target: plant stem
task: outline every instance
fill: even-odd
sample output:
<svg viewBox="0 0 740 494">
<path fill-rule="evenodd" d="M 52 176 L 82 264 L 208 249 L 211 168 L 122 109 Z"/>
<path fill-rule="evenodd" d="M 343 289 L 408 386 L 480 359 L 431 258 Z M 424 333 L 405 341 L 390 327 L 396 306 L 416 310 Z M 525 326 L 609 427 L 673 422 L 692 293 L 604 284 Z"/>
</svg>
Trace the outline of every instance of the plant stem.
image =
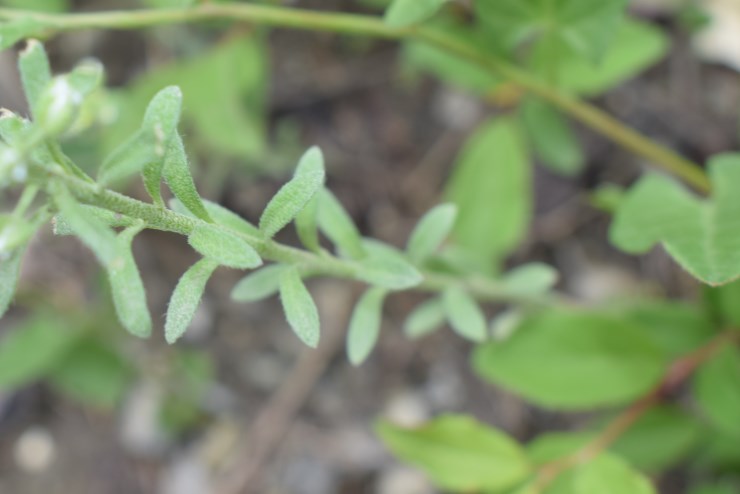
<svg viewBox="0 0 740 494">
<path fill-rule="evenodd" d="M 421 41 L 467 60 L 508 80 L 566 112 L 616 143 L 683 180 L 701 192 L 710 191 L 710 183 L 701 166 L 647 138 L 596 107 L 554 89 L 527 72 L 500 58 L 481 52 L 474 47 L 436 30 L 422 27 L 396 28 L 389 27 L 379 18 L 362 15 L 313 11 L 264 5 L 204 3 L 188 8 L 138 10 L 61 14 L 47 14 L 15 9 L 0 9 L 0 19 L 10 20 L 24 18 L 32 18 L 44 24 L 43 34 L 51 35 L 58 32 L 88 29 L 137 29 L 167 24 L 190 23 L 218 20 L 252 22 L 271 26 L 400 40 L 405 39 Z"/>
<path fill-rule="evenodd" d="M 662 402 L 676 392 L 685 381 L 704 363 L 709 360 L 727 345 L 738 341 L 740 334 L 737 330 L 728 330 L 721 333 L 701 347 L 673 362 L 669 367 L 663 378 L 651 392 L 636 401 L 607 425 L 599 435 L 574 453 L 565 457 L 546 464 L 539 470 L 532 489 L 532 494 L 538 494 L 542 492 L 562 473 L 581 464 L 585 463 L 595 458 L 609 447 L 624 434 L 648 411 Z"/>
<path fill-rule="evenodd" d="M 63 182 L 76 198 L 84 203 L 116 212 L 132 218 L 143 220 L 148 228 L 177 233 L 186 236 L 190 235 L 198 225 L 205 224 L 202 220 L 177 213 L 171 210 L 140 201 L 62 172 L 47 171 L 51 179 Z M 356 279 L 361 267 L 356 261 L 336 257 L 328 253 L 318 254 L 284 245 L 267 238 L 248 234 L 217 225 L 232 234 L 239 236 L 249 244 L 266 260 L 297 265 L 314 275 L 323 275 L 339 278 Z M 423 281 L 414 290 L 430 292 L 439 292 L 454 286 L 461 287 L 480 300 L 489 301 L 515 303 L 532 306 L 550 305 L 560 300 L 554 296 L 527 294 L 508 290 L 505 286 L 487 278 L 479 277 L 468 279 L 432 272 L 422 271 Z"/>
</svg>

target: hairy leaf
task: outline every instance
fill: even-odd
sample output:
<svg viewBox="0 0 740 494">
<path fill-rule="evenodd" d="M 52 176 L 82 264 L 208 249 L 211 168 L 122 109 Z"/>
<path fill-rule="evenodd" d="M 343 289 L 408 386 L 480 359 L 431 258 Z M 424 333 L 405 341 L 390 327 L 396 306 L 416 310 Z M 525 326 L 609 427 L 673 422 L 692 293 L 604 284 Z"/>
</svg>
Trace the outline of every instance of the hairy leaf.
<svg viewBox="0 0 740 494">
<path fill-rule="evenodd" d="M 107 271 L 114 303 L 118 318 L 126 329 L 134 335 L 145 338 L 150 336 L 152 324 L 150 314 L 147 307 L 146 294 L 131 248 L 133 239 L 144 227 L 143 223 L 128 228 L 117 236 L 118 261 L 111 266 Z"/>
<path fill-rule="evenodd" d="M 328 190 L 324 188 L 318 194 L 318 214 L 317 218 L 319 228 L 338 248 L 341 253 L 348 256 L 353 259 L 362 259 L 366 254 L 361 237 L 352 219 L 334 195 Z"/>
<path fill-rule="evenodd" d="M 393 290 L 405 290 L 413 287 L 424 281 L 421 273 L 407 261 L 401 252 L 382 242 L 368 240 L 362 245 L 368 255 L 357 263 L 357 278 L 376 286 Z"/>
<path fill-rule="evenodd" d="M 521 447 L 511 438 L 502 432 L 480 423 L 470 417 L 457 415 L 445 415 L 422 426 L 414 428 L 402 428 L 385 421 L 379 423 L 376 429 L 383 442 L 401 459 L 420 468 L 442 489 L 460 492 L 502 491 L 513 487 L 529 475 L 531 467 Z"/>
<path fill-rule="evenodd" d="M 260 219 L 259 228 L 267 237 L 272 237 L 296 217 L 296 216 L 323 186 L 325 177 L 323 156 L 316 146 L 307 151 L 301 159 L 297 167 L 296 172 L 292 180 L 283 186 L 267 205 Z"/>
<path fill-rule="evenodd" d="M 0 22 L 0 50 L 4 50 L 10 47 L 22 39 L 40 34 L 46 26 L 46 24 L 35 19 L 27 17 L 15 20 Z"/>
<path fill-rule="evenodd" d="M 42 43 L 36 40 L 28 40 L 25 48 L 20 54 L 18 60 L 18 64 L 24 91 L 30 108 L 32 116 L 37 117 L 37 108 L 38 102 L 44 90 L 51 81 L 51 71 L 49 61 L 45 50 Z"/>
<path fill-rule="evenodd" d="M 318 311 L 312 298 L 301 278 L 297 268 L 292 267 L 287 269 L 281 274 L 279 290 L 282 304 L 288 323 L 296 334 L 307 346 L 314 348 L 318 346 L 320 335 L 320 327 Z"/>
<path fill-rule="evenodd" d="M 168 186 L 177 199 L 178 199 L 197 217 L 205 221 L 213 221 L 206 209 L 196 189 L 189 167 L 187 157 L 182 139 L 178 133 L 174 130 L 167 153 L 164 160 L 162 173 Z"/>
<path fill-rule="evenodd" d="M 408 316 L 404 324 L 404 331 L 407 336 L 414 339 L 422 337 L 435 331 L 443 325 L 446 317 L 443 303 L 440 298 L 433 298 L 417 306 Z"/>
<path fill-rule="evenodd" d="M 165 338 L 168 343 L 173 344 L 185 333 L 200 303 L 207 283 L 219 263 L 213 260 L 206 258 L 200 260 L 188 269 L 180 279 L 171 297 L 168 307 L 165 326 Z"/>
<path fill-rule="evenodd" d="M 202 223 L 195 228 L 188 238 L 190 245 L 202 255 L 215 261 L 222 265 L 237 269 L 246 269 L 258 267 L 262 264 L 262 260 L 252 246 L 236 235 L 216 226 Z"/>
<path fill-rule="evenodd" d="M 662 176 L 650 175 L 642 179 L 627 195 L 620 205 L 610 232 L 611 241 L 620 248 L 631 253 L 645 252 L 657 243 L 661 243 L 672 257 L 693 276 L 710 285 L 723 284 L 740 277 L 740 240 L 736 232 L 736 219 L 740 213 L 740 197 L 732 186 L 740 180 L 740 154 L 725 154 L 713 158 L 708 165 L 713 187 L 711 200 L 700 200 L 674 181 Z"/>
<path fill-rule="evenodd" d="M 260 269 L 248 275 L 242 279 L 236 284 L 231 293 L 231 298 L 236 301 L 241 302 L 253 302 L 262 300 L 278 292 L 280 285 L 280 280 L 282 275 L 288 267 L 280 264 L 273 264 Z"/>
<path fill-rule="evenodd" d="M 450 233 L 454 225 L 457 214 L 457 207 L 453 204 L 444 204 L 437 206 L 424 215 L 413 231 L 408 242 L 407 251 L 411 259 L 416 263 L 420 263 L 428 259 L 440 246 Z"/>
<path fill-rule="evenodd" d="M 297 233 L 303 245 L 310 251 L 318 253 L 321 249 L 318 233 L 318 197 L 314 196 L 299 214 L 295 217 L 295 225 Z"/>
<path fill-rule="evenodd" d="M 548 291 L 554 286 L 558 278 L 558 272 L 552 267 L 542 263 L 530 263 L 518 267 L 508 272 L 502 281 L 507 292 L 528 295 L 537 295 Z"/>
<path fill-rule="evenodd" d="M 485 340 L 487 335 L 487 326 L 484 314 L 474 299 L 466 292 L 460 288 L 454 287 L 446 290 L 443 294 L 443 301 L 445 313 L 454 331 L 465 338 L 475 342 L 480 342 Z"/>
<path fill-rule="evenodd" d="M 449 0 L 394 0 L 385 12 L 385 23 L 392 27 L 404 27 L 424 21 L 430 18 L 441 9 L 441 7 Z"/>
<path fill-rule="evenodd" d="M 379 288 L 370 288 L 360 299 L 354 309 L 351 319 L 346 343 L 348 358 L 353 365 L 359 365 L 365 361 L 377 343 L 382 319 L 382 307 L 387 291 Z"/>
<path fill-rule="evenodd" d="M 519 394 L 540 406 L 562 410 L 590 409 L 627 403 L 652 389 L 660 379 L 667 364 L 666 357 L 645 334 L 645 330 L 641 325 L 622 318 L 591 312 L 557 309 L 533 315 L 523 320 L 515 333 L 502 342 L 493 342 L 476 349 L 473 360 L 476 370 L 484 377 Z"/>
</svg>

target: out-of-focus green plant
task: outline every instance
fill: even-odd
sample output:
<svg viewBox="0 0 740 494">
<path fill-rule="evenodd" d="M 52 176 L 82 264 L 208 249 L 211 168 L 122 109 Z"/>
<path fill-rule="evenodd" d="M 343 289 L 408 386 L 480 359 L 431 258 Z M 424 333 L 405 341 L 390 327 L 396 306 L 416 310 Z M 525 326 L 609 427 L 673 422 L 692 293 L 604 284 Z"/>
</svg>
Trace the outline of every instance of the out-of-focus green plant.
<svg viewBox="0 0 740 494">
<path fill-rule="evenodd" d="M 151 97 L 137 126 L 110 151 L 93 179 L 65 155 L 59 143 L 91 121 L 83 110 L 95 112 L 103 77 L 101 65 L 86 61 L 67 74 L 52 77 L 42 44 L 30 40 L 18 60 L 32 119 L 5 112 L 0 119 L 0 185 L 21 192 L 14 210 L 0 217 L 0 312 L 5 312 L 12 298 L 24 249 L 37 230 L 53 219 L 56 234 L 74 235 L 90 248 L 106 272 L 119 322 L 134 335 L 148 337 L 154 327 L 130 244 L 144 228 L 180 233 L 201 257 L 181 278 L 172 295 L 164 325 L 165 338 L 172 344 L 186 332 L 210 277 L 218 267 L 252 271 L 233 288 L 232 299 L 248 303 L 279 293 L 289 327 L 311 348 L 320 344 L 320 316 L 304 280 L 324 275 L 364 282 L 367 286 L 352 315 L 347 340 L 348 359 L 358 365 L 370 355 L 380 333 L 382 304 L 393 292 L 414 289 L 432 294 L 409 316 L 404 328 L 411 338 L 428 334 L 444 324 L 475 344 L 473 367 L 482 377 L 543 408 L 566 411 L 605 411 L 587 430 L 545 434 L 525 444 L 469 417 L 448 414 L 415 429 L 380 421 L 377 432 L 396 455 L 424 470 L 437 485 L 450 491 L 529 494 L 656 493 L 649 476 L 690 460 L 697 493 L 734 489 L 732 482 L 714 484 L 716 472 L 739 472 L 740 356 L 738 349 L 740 270 L 734 187 L 740 168 L 740 154 L 712 157 L 707 170 L 629 128 L 580 98 L 604 93 L 664 56 L 668 44 L 661 30 L 628 17 L 625 0 L 477 0 L 470 11 L 463 2 L 431 0 L 373 2 L 387 7 L 385 18 L 236 3 L 157 3 L 157 9 L 57 15 L 0 8 L 0 48 L 25 38 L 84 28 L 131 28 L 211 20 L 229 20 L 400 40 L 406 64 L 495 102 L 503 102 L 516 110 L 483 122 L 463 148 L 445 190 L 449 203 L 435 207 L 418 222 L 404 251 L 361 235 L 348 214 L 325 185 L 324 157 L 317 147 L 302 156 L 291 179 L 266 205 L 257 226 L 199 195 L 190 171 L 179 126 L 183 95 L 176 83 L 197 94 L 201 84 L 180 79 L 209 68 L 235 69 L 223 92 L 249 89 L 258 108 L 262 87 L 255 76 L 231 66 L 248 49 L 243 40 L 218 47 L 212 54 L 140 81 L 126 91 L 133 102 Z M 642 157 L 669 175 L 649 173 L 623 194 L 612 189 L 596 198 L 616 216 L 609 236 L 615 247 L 637 254 L 659 244 L 705 287 L 706 297 L 692 304 L 650 300 L 588 307 L 553 291 L 558 274 L 548 265 L 533 263 L 505 270 L 505 261 L 527 236 L 532 213 L 532 154 L 556 173 L 577 175 L 587 159 L 567 118 L 576 119 Z M 110 382 L 124 383 L 127 374 L 100 339 L 82 338 L 76 331 L 36 324 L 7 336 L 0 353 L 0 382 L 9 387 L 51 374 L 57 387 L 110 403 L 116 396 L 89 375 L 95 367 Z M 258 141 L 236 141 L 234 135 L 256 126 L 231 114 L 194 112 L 190 122 L 217 145 L 244 157 L 256 150 Z M 152 201 L 140 201 L 113 190 L 116 183 L 139 175 Z M 282 245 L 273 236 L 292 223 L 304 248 Z M 671 398 L 693 375 L 691 409 Z M 480 303 L 505 304 L 509 311 L 489 322 Z M 173 424 L 188 423 L 194 415 L 174 405 L 168 414 Z M 17 361 L 18 347 L 43 349 L 31 359 Z M 164 182 L 174 198 L 167 202 L 160 188 Z M 212 102 L 225 110 L 226 103 L 219 94 Z"/>
</svg>

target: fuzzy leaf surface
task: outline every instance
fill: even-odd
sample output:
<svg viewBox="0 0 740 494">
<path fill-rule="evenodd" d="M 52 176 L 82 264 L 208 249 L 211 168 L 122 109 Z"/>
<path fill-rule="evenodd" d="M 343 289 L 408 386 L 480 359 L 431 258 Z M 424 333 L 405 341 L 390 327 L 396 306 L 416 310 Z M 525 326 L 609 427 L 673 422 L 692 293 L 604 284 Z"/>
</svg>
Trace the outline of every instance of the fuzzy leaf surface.
<svg viewBox="0 0 740 494">
<path fill-rule="evenodd" d="M 304 284 L 296 268 L 288 268 L 281 274 L 279 290 L 282 304 L 288 323 L 296 334 L 307 346 L 314 348 L 318 346 L 320 335 L 320 325 L 318 311 L 313 299 Z"/>
<path fill-rule="evenodd" d="M 382 310 L 383 302 L 387 292 L 383 289 L 377 288 L 371 288 L 364 293 L 354 308 L 351 318 L 347 338 L 347 354 L 351 363 L 356 366 L 365 361 L 372 351 L 378 340 L 382 318 Z"/>
<path fill-rule="evenodd" d="M 423 262 L 433 255 L 450 233 L 454 225 L 457 214 L 457 207 L 453 204 L 443 204 L 435 207 L 423 216 L 413 231 L 409 239 L 407 247 L 407 251 L 411 259 L 417 263 Z"/>
<path fill-rule="evenodd" d="M 180 279 L 170 299 L 167 312 L 165 327 L 165 338 L 168 343 L 173 344 L 184 334 L 193 318 L 201 301 L 207 282 L 220 263 L 213 260 L 206 258 L 197 262 L 186 271 Z"/>
<path fill-rule="evenodd" d="M 225 266 L 237 269 L 248 269 L 260 266 L 263 262 L 254 248 L 241 238 L 232 233 L 213 225 L 207 224 L 197 225 L 187 240 L 193 248 L 205 257 L 209 258 Z"/>
</svg>

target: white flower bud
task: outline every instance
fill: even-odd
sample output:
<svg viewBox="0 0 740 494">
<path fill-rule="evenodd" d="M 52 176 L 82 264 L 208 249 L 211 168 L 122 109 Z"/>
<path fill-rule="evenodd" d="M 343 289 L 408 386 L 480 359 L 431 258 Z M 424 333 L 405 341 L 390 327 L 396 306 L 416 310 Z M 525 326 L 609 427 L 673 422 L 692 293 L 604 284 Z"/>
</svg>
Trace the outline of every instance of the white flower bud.
<svg viewBox="0 0 740 494">
<path fill-rule="evenodd" d="M 82 95 L 74 88 L 70 84 L 66 77 L 56 77 L 41 97 L 39 104 L 38 121 L 47 133 L 54 135 L 62 133 L 73 123 L 82 102 Z"/>
</svg>

